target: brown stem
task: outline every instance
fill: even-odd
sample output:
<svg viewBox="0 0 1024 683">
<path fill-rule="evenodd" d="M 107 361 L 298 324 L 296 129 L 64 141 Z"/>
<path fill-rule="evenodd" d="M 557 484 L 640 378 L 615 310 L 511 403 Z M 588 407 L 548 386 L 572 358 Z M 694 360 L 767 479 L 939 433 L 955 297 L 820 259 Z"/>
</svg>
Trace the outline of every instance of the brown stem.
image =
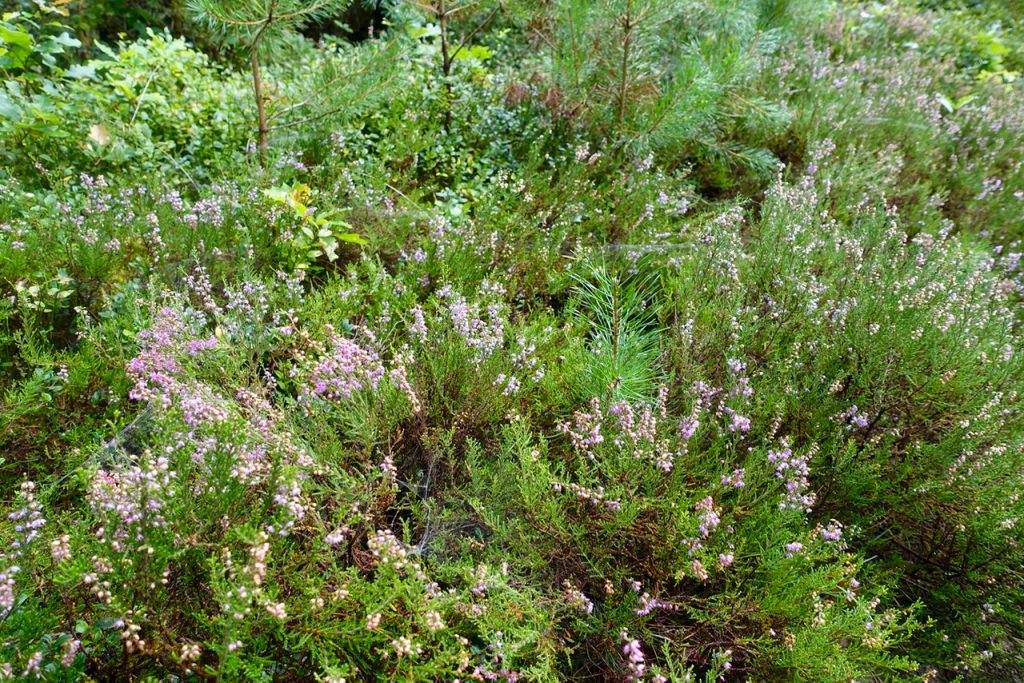
<svg viewBox="0 0 1024 683">
<path fill-rule="evenodd" d="M 450 75 L 453 57 L 450 53 L 447 32 L 447 22 L 448 12 L 446 11 L 445 0 L 439 0 L 438 9 L 438 15 L 440 31 L 442 55 L 442 69 L 443 73 L 445 97 L 444 108 L 445 115 L 444 122 L 444 128 L 446 133 L 450 132 L 452 117 L 451 105 L 452 97 L 452 88 L 450 80 Z"/>
<path fill-rule="evenodd" d="M 274 10 L 277 2 L 271 2 L 267 15 L 252 41 L 250 49 L 252 75 L 254 95 L 256 100 L 258 129 L 258 148 L 260 167 L 265 169 L 269 127 L 266 113 L 262 79 L 258 53 L 259 44 L 265 32 L 275 19 Z"/>
<path fill-rule="evenodd" d="M 632 31 L 633 27 L 631 11 L 632 6 L 632 2 L 628 1 L 626 7 L 626 12 L 623 21 L 623 30 L 624 34 L 622 58 L 618 99 L 618 126 L 620 134 L 623 127 L 626 110 L 626 100 L 628 85 L 628 70 L 631 48 Z"/>
<path fill-rule="evenodd" d="M 258 145 L 259 161 L 261 168 L 266 166 L 267 137 L 268 131 L 259 61 L 255 44 L 251 52 L 251 65 L 254 93 L 256 101 L 258 124 Z"/>
</svg>

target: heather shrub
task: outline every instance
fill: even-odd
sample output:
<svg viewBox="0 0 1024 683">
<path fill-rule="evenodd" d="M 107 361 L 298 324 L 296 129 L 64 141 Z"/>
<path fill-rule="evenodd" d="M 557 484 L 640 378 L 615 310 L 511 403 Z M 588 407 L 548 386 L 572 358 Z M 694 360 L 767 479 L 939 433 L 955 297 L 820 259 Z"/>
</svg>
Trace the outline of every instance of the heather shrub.
<svg viewBox="0 0 1024 683">
<path fill-rule="evenodd" d="M 1019 25 L 1010 9 L 959 3 L 633 2 L 393 3 L 369 40 L 350 44 L 321 30 L 317 3 L 289 3 L 302 14 L 278 16 L 275 3 L 258 3 L 229 46 L 198 22 L 187 27 L 198 49 L 158 25 L 131 43 L 78 45 L 65 22 L 90 31 L 96 18 L 65 16 L 63 3 L 24 4 L 0 21 L 0 421 L 0 676 L 22 680 L 608 681 L 1011 681 L 1024 673 L 1021 568 L 1021 322 Z M 124 2 L 128 22 L 150 5 Z M 252 83 L 253 47 L 262 83 Z"/>
<path fill-rule="evenodd" d="M 1017 109 L 1007 104 L 1016 91 L 1001 78 L 975 79 L 941 55 L 935 55 L 917 43 L 927 41 L 935 29 L 927 15 L 909 15 L 896 11 L 877 14 L 853 10 L 836 18 L 808 41 L 789 48 L 774 70 L 774 85 L 795 93 L 798 113 L 794 121 L 797 139 L 813 141 L 802 153 L 805 168 L 827 168 L 835 158 L 843 161 L 834 181 L 837 190 L 859 202 L 861 192 L 887 194 L 909 215 L 933 222 L 939 217 L 952 220 L 956 230 L 981 232 L 1004 244 L 1020 239 L 1014 220 L 1020 201 L 1020 166 L 1013 151 L 1021 130 Z M 866 164 L 859 160 L 873 156 L 876 161 Z M 850 178 L 850 167 L 861 171 Z"/>
</svg>

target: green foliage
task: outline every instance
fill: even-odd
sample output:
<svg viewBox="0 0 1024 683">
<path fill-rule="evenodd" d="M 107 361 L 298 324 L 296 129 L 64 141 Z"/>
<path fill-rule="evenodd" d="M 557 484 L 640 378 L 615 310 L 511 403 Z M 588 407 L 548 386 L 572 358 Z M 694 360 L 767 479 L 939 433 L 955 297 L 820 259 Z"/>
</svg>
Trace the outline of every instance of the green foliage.
<svg viewBox="0 0 1024 683">
<path fill-rule="evenodd" d="M 579 393 L 585 398 L 608 396 L 616 400 L 634 401 L 654 396 L 658 379 L 659 341 L 656 312 L 652 308 L 657 299 L 655 288 L 657 274 L 654 270 L 645 276 L 622 276 L 610 274 L 606 266 L 593 267 L 593 283 L 585 276 L 576 275 L 577 283 L 575 291 L 578 302 L 575 309 L 581 322 L 590 329 L 588 343 L 582 354 L 582 365 L 577 372 L 585 387 Z"/>
<path fill-rule="evenodd" d="M 198 181 L 216 176 L 218 169 L 241 163 L 247 136 L 242 125 L 247 112 L 238 104 L 245 82 L 221 78 L 221 71 L 211 66 L 206 56 L 191 49 L 184 41 L 151 32 L 146 39 L 114 49 L 104 48 L 105 57 L 63 69 L 52 67 L 45 77 L 26 73 L 9 82 L 0 132 L 12 144 L 4 148 L 13 176 L 53 185 L 55 179 L 78 170 L 94 173 L 130 166 L 142 173 L 167 173 Z M 36 164 L 46 167 L 47 173 L 41 175 Z"/>
<path fill-rule="evenodd" d="M 767 2 L 665 2 L 661 0 L 617 0 L 613 2 L 580 3 L 569 0 L 542 6 L 549 31 L 545 42 L 551 45 L 550 66 L 555 88 L 568 102 L 560 106 L 562 116 L 585 116 L 600 139 L 641 156 L 652 150 L 671 168 L 690 163 L 700 168 L 701 182 L 716 189 L 732 189 L 737 174 L 748 173 L 764 181 L 778 164 L 767 147 L 788 125 L 790 114 L 782 102 L 751 92 L 750 84 L 787 34 L 780 26 L 793 13 L 805 10 Z"/>
<path fill-rule="evenodd" d="M 21 2 L 0 24 L 0 418 L 0 676 L 54 680 L 580 680 L 661 681 L 1014 680 L 1024 675 L 1022 516 L 1021 196 L 1020 21 L 1008 4 L 961 2 L 818 3 L 800 0 L 645 0 L 387 3 L 385 32 L 359 44 L 301 34 L 347 3 L 196 1 L 189 26 L 180 6 L 106 0 L 79 15 L 72 5 Z M 114 6 L 137 38 L 91 43 L 118 22 L 97 15 Z"/>
<path fill-rule="evenodd" d="M 299 270 L 308 269 L 311 263 L 323 255 L 331 262 L 338 259 L 337 249 L 339 242 L 366 244 L 365 240 L 355 233 L 344 231 L 352 228 L 345 221 L 332 217 L 337 215 L 337 210 L 317 211 L 317 207 L 308 206 L 304 203 L 311 191 L 310 186 L 303 184 L 291 186 L 281 186 L 264 190 L 264 195 L 272 201 L 283 204 L 291 211 L 298 224 L 298 231 L 291 240 L 291 246 L 298 252 L 292 265 Z"/>
<path fill-rule="evenodd" d="M 229 35 L 232 39 L 241 43 L 250 56 L 253 91 L 257 114 L 256 132 L 260 165 L 265 166 L 270 128 L 266 110 L 266 98 L 260 64 L 260 50 L 268 44 L 272 46 L 310 22 L 340 10 L 349 4 L 350 0 L 248 0 L 241 2 L 234 0 L 190 0 L 190 9 L 197 19 Z"/>
</svg>

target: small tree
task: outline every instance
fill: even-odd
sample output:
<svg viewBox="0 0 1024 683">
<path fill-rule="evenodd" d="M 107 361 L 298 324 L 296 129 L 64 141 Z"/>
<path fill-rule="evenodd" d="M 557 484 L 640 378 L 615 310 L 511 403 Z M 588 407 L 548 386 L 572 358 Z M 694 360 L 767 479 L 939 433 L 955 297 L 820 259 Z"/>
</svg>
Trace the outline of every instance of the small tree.
<svg viewBox="0 0 1024 683">
<path fill-rule="evenodd" d="M 543 43 L 549 47 L 552 81 L 572 106 L 572 111 L 591 124 L 596 136 L 612 144 L 615 150 L 656 151 L 670 167 L 699 158 L 720 160 L 727 165 L 755 169 L 762 174 L 770 172 L 777 162 L 760 144 L 753 144 L 783 128 L 788 120 L 786 110 L 778 103 L 756 98 L 745 85 L 756 75 L 763 59 L 777 47 L 782 35 L 777 24 L 805 0 L 554 0 L 533 0 L 535 26 Z"/>
<path fill-rule="evenodd" d="M 265 166 L 269 127 L 260 60 L 260 49 L 287 33 L 308 23 L 343 11 L 353 0 L 190 0 L 190 9 L 199 20 L 228 33 L 241 42 L 249 53 L 254 95 L 257 113 L 257 134 L 260 166 Z"/>
<path fill-rule="evenodd" d="M 480 0 L 410 0 L 411 5 L 423 13 L 438 25 L 442 60 L 441 67 L 445 94 L 444 111 L 444 127 L 446 132 L 451 129 L 453 98 L 451 76 L 453 65 L 467 47 L 471 39 L 493 19 L 503 5 L 500 1 L 491 3 L 489 10 L 481 6 Z M 454 42 L 451 29 L 451 22 L 457 18 L 465 22 L 468 14 L 484 14 L 482 19 Z"/>
</svg>

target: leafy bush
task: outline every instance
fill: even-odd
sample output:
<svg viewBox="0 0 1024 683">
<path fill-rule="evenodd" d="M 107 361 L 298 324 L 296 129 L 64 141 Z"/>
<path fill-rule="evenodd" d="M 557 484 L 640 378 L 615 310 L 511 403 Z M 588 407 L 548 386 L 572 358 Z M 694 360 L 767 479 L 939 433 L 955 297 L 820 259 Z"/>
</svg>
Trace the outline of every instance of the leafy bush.
<svg viewBox="0 0 1024 683">
<path fill-rule="evenodd" d="M 23 67 L 16 69 L 0 104 L 0 133 L 15 145 L 6 147 L 5 159 L 12 176 L 52 185 L 51 177 L 77 172 L 99 173 L 132 166 L 137 174 L 165 173 L 198 181 L 216 177 L 218 169 L 243 163 L 248 133 L 241 78 L 221 78 L 220 70 L 211 66 L 206 56 L 191 49 L 183 40 L 150 32 L 148 37 L 131 44 L 120 44 L 116 50 L 101 46 L 104 57 L 61 69 L 52 56 L 64 47 L 79 45 L 65 33 L 39 41 L 34 51 L 47 57 L 34 72 Z"/>
<path fill-rule="evenodd" d="M 966 3 L 562 2 L 390 5 L 387 31 L 357 46 L 283 30 L 259 55 L 266 134 L 262 164 L 251 76 L 163 31 L 82 53 L 61 3 L 28 5 L 0 19 L 0 157 L 0 500 L 0 676 L 28 679 L 419 680 L 1013 680 L 1024 673 L 1022 526 L 1021 196 L 1018 27 L 1010 12 Z"/>
</svg>

